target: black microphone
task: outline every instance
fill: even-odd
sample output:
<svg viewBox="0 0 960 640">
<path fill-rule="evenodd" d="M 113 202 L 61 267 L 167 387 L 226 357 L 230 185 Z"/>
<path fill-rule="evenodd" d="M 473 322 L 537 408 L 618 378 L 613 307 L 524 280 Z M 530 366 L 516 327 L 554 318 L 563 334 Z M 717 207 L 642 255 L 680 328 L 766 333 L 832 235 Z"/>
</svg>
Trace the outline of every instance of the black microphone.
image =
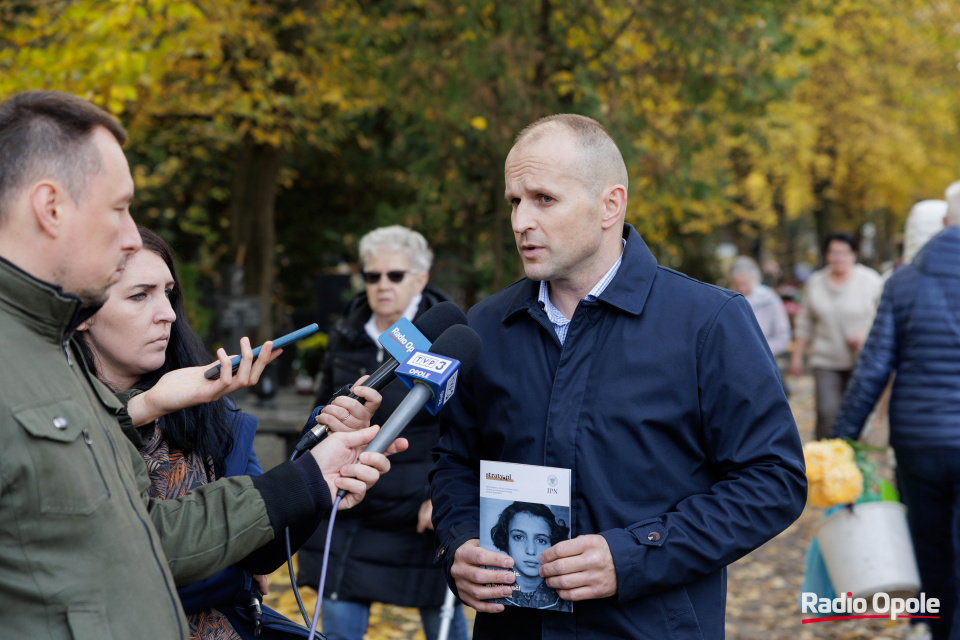
<svg viewBox="0 0 960 640">
<path fill-rule="evenodd" d="M 451 327 L 457 325 L 466 325 L 468 321 L 462 310 L 454 302 L 446 301 L 434 306 L 423 313 L 413 324 L 431 343 L 437 340 L 441 334 Z M 395 371 L 401 363 L 390 356 L 368 379 L 362 386 L 380 391 L 395 378 Z M 366 399 L 360 398 L 351 392 L 348 397 L 364 403 Z M 338 396 L 335 394 L 331 401 Z"/>
<path fill-rule="evenodd" d="M 365 451 L 383 453 L 422 408 L 429 402 L 433 395 L 431 390 L 425 383 L 415 382 L 412 388 L 384 424 L 371 442 L 366 446 Z M 465 374 L 472 368 L 478 358 L 481 350 L 481 339 L 473 329 L 466 325 L 454 325 L 447 329 L 432 345 L 430 352 L 460 361 L 459 377 Z M 337 495 L 343 497 L 348 493 L 341 489 Z"/>
<path fill-rule="evenodd" d="M 467 324 L 467 318 L 461 309 L 452 301 L 444 301 L 425 311 L 413 324 L 431 343 L 435 342 L 445 331 L 454 326 Z M 388 359 L 365 382 L 363 386 L 379 391 L 395 379 L 395 372 L 400 363 L 388 353 Z M 304 435 L 294 448 L 293 458 L 299 457 L 303 452 L 315 446 L 327 431 L 327 426 L 318 424 Z M 349 394 L 348 397 L 358 400 L 362 405 L 366 400 L 348 391 L 350 387 L 346 386 L 335 392 L 327 404 L 331 403 L 338 397 Z"/>
</svg>

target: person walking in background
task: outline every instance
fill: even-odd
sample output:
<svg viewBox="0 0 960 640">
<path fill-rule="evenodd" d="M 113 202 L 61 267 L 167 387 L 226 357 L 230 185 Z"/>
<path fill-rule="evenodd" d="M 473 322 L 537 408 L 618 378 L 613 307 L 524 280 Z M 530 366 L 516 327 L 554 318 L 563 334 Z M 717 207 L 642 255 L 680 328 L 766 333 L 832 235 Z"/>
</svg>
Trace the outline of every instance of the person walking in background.
<svg viewBox="0 0 960 640">
<path fill-rule="evenodd" d="M 873 270 L 857 263 L 857 241 L 848 233 L 833 233 L 827 237 L 824 248 L 827 266 L 813 273 L 807 283 L 802 308 L 796 319 L 794 348 L 790 364 L 790 375 L 799 376 L 803 374 L 804 351 L 810 346 L 809 364 L 813 373 L 815 384 L 816 419 L 815 436 L 817 440 L 827 437 L 856 361 L 859 350 L 868 331 L 879 300 L 882 284 L 880 276 Z"/>
<path fill-rule="evenodd" d="M 921 590 L 927 597 L 940 599 L 940 618 L 928 620 L 934 640 L 960 637 L 960 592 L 960 448 L 960 181 L 947 188 L 946 228 L 929 240 L 909 263 L 896 270 L 886 282 L 876 317 L 833 425 L 832 436 L 858 439 L 867 417 L 894 372 L 889 411 L 890 443 L 894 449 L 897 463 L 896 479 L 905 505 L 921 579 Z"/>
<path fill-rule="evenodd" d="M 440 626 L 440 610 L 446 591 L 443 572 L 433 564 L 434 542 L 428 475 L 433 463 L 431 449 L 439 439 L 438 419 L 423 408 L 403 431 L 411 446 L 402 455 L 393 456 L 390 482 L 381 484 L 378 491 L 367 494 L 364 511 L 338 515 L 334 528 L 322 610 L 322 630 L 329 640 L 361 640 L 367 629 L 371 601 L 419 608 L 427 640 L 436 639 Z M 331 331 L 316 403 L 325 403 L 337 389 L 378 368 L 389 355 L 380 345 L 378 336 L 403 316 L 412 321 L 438 303 L 449 300 L 449 296 L 428 284 L 432 253 L 423 235 L 399 225 L 375 229 L 362 237 L 359 246 L 365 290 L 351 301 L 342 320 Z M 326 529 L 322 525 L 299 553 L 298 585 L 318 587 Z M 383 402 L 372 420 L 384 422 L 404 398 L 408 389 L 397 379 L 382 390 Z M 461 607 L 457 605 L 450 635 L 451 640 L 467 640 L 466 623 Z"/>
<path fill-rule="evenodd" d="M 761 273 L 757 264 L 752 258 L 741 256 L 734 260 L 729 269 L 728 274 L 730 288 L 744 296 L 751 306 L 772 354 L 776 357 L 787 352 L 792 338 L 792 331 L 785 307 L 779 295 L 771 288 L 761 283 Z"/>
<path fill-rule="evenodd" d="M 130 257 L 120 278 L 99 312 L 78 326 L 80 351 L 92 372 L 113 391 L 126 398 L 132 390 L 149 390 L 166 372 L 211 362 L 199 338 L 186 321 L 183 306 L 183 293 L 171 248 L 162 238 L 145 227 L 138 227 L 144 246 Z M 149 496 L 169 500 L 222 477 L 263 474 L 252 445 L 257 425 L 256 418 L 237 409 L 227 397 L 167 415 L 140 429 L 127 429 L 126 434 L 138 448 L 146 464 L 150 479 Z M 259 564 L 258 575 L 236 564 L 205 580 L 178 588 L 178 594 L 187 616 L 191 637 L 197 640 L 227 640 L 253 637 L 253 624 L 245 617 L 251 596 L 267 593 L 266 576 L 286 560 L 282 538 L 256 552 L 257 558 L 246 558 L 248 568 Z M 352 409 L 359 421 L 368 423 L 379 402 L 379 394 L 371 389 L 357 387 L 357 394 L 368 399 L 367 406 L 345 397 L 337 402 Z M 319 525 L 319 516 L 294 527 L 291 538 L 295 550 Z M 269 627 L 289 621 L 263 606 L 263 620 Z M 327 413 L 321 413 L 321 423 L 336 419 Z M 283 633 L 273 628 L 272 635 Z"/>
</svg>

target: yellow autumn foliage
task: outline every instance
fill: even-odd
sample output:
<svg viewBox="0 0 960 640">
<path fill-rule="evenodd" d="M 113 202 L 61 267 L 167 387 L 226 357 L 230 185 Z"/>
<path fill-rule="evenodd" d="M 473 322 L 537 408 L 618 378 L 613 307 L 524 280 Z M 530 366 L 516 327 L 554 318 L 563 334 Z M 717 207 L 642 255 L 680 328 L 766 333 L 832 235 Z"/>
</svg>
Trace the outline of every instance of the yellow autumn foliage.
<svg viewBox="0 0 960 640">
<path fill-rule="evenodd" d="M 863 476 L 855 462 L 854 451 L 848 443 L 840 439 L 807 442 L 803 447 L 808 483 L 808 505 L 825 508 L 840 504 L 853 503 L 863 492 Z"/>
</svg>

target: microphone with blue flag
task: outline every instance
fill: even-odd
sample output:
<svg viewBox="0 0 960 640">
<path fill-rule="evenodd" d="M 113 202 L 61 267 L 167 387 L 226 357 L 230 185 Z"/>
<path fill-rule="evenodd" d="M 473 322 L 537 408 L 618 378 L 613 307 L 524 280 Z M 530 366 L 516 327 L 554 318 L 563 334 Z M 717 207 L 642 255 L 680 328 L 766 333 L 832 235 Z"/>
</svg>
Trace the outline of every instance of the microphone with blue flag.
<svg viewBox="0 0 960 640">
<path fill-rule="evenodd" d="M 446 330 L 431 347 L 432 351 L 414 350 L 397 369 L 396 374 L 410 390 L 407 395 L 383 425 L 380 431 L 367 447 L 367 451 L 383 452 L 408 424 L 420 409 L 425 406 L 432 414 L 436 414 L 453 395 L 459 375 L 468 371 L 478 359 L 481 349 L 481 340 L 478 334 L 467 325 L 454 325 Z"/>
<path fill-rule="evenodd" d="M 383 453 L 424 406 L 434 414 L 452 397 L 459 374 L 468 372 L 479 357 L 481 349 L 481 339 L 473 329 L 466 325 L 454 325 L 445 330 L 432 346 L 433 352 L 414 350 L 397 369 L 396 375 L 411 389 L 365 449 L 369 452 Z M 337 496 L 345 496 L 347 492 L 341 489 Z"/>
<path fill-rule="evenodd" d="M 396 369 L 396 375 L 409 389 L 413 390 L 415 384 L 420 384 L 428 388 L 431 393 L 430 399 L 426 402 L 425 407 L 432 415 L 436 415 L 445 403 L 453 394 L 461 364 L 458 360 L 444 357 L 428 351 L 416 350 Z"/>
<path fill-rule="evenodd" d="M 397 367 L 408 358 L 410 354 L 416 350 L 429 350 L 436 339 L 452 326 L 466 325 L 467 320 L 462 311 L 453 302 L 445 301 L 429 309 L 413 323 L 402 317 L 379 336 L 379 342 L 391 356 L 363 383 L 366 387 L 379 391 L 393 381 Z M 304 435 L 294 448 L 293 458 L 299 457 L 305 451 L 316 445 L 326 433 L 326 425 L 317 424 Z M 335 398 L 343 395 L 357 400 L 362 404 L 366 401 L 350 391 L 349 385 L 335 392 L 327 404 L 334 402 Z"/>
<path fill-rule="evenodd" d="M 379 342 L 398 363 L 403 363 L 413 353 L 418 350 L 429 350 L 433 343 L 428 339 L 406 318 L 402 317 L 379 336 Z"/>
</svg>

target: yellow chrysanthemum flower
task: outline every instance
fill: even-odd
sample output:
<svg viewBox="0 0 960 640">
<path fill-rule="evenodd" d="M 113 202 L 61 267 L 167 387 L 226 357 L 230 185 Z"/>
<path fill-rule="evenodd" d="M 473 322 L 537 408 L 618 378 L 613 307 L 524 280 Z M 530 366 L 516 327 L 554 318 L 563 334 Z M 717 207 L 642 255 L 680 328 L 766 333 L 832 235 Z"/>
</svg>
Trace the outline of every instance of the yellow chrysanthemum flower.
<svg viewBox="0 0 960 640">
<path fill-rule="evenodd" d="M 863 488 L 863 476 L 858 467 L 852 462 L 847 461 L 827 470 L 821 482 L 824 496 L 832 505 L 852 503 L 861 495 Z"/>
<path fill-rule="evenodd" d="M 803 451 L 808 482 L 812 484 L 821 480 L 826 469 L 830 468 L 832 459 L 830 449 L 821 441 L 812 441 L 803 445 Z"/>
<path fill-rule="evenodd" d="M 854 462 L 855 458 L 855 454 L 853 448 L 845 440 L 837 438 L 823 441 L 823 442 L 829 449 L 831 453 L 837 461 L 845 461 Z"/>
<path fill-rule="evenodd" d="M 827 499 L 823 489 L 823 483 L 819 481 L 808 483 L 808 488 L 807 503 L 813 507 L 827 508 L 834 505 Z"/>
<path fill-rule="evenodd" d="M 855 462 L 855 454 L 853 448 L 842 438 L 807 442 L 803 447 L 808 483 L 808 504 L 822 508 L 854 502 L 861 494 L 863 487 L 863 477 Z"/>
</svg>

